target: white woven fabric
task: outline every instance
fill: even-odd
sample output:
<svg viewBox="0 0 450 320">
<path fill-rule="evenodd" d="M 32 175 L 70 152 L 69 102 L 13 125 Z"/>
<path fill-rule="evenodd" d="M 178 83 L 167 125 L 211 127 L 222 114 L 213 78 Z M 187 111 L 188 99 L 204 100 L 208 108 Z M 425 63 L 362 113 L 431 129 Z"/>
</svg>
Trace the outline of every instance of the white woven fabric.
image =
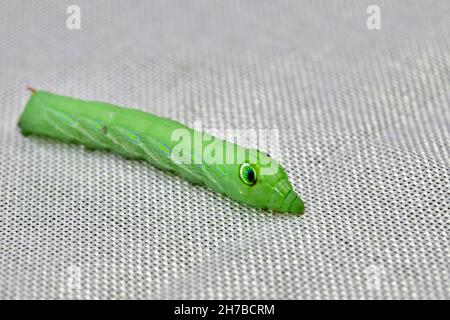
<svg viewBox="0 0 450 320">
<path fill-rule="evenodd" d="M 449 202 L 450 80 L 450 1 L 240 1 L 76 1 L 81 9 L 81 30 L 66 29 L 66 9 L 73 1 L 7 1 L 0 1 L 0 297 L 32 299 L 74 298 L 289 299 L 347 298 L 450 299 Z M 299 217 L 261 213 L 146 165 L 104 152 L 94 152 L 48 140 L 21 136 L 16 123 L 29 94 L 25 89 L 27 85 L 61 94 L 131 106 L 190 124 L 199 119 L 209 128 L 280 128 L 284 166 L 306 204 L 306 215 Z M 381 8 L 381 30 L 368 30 L 366 8 L 373 3 Z"/>
</svg>

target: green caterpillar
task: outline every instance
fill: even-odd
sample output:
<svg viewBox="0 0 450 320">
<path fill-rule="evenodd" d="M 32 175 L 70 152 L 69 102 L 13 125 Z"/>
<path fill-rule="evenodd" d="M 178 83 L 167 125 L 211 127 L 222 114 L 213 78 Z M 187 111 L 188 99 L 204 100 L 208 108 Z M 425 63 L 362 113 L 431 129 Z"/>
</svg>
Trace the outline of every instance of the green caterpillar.
<svg viewBox="0 0 450 320">
<path fill-rule="evenodd" d="M 119 107 L 108 103 L 85 101 L 57 95 L 47 92 L 30 89 L 32 93 L 18 123 L 23 135 L 33 134 L 54 138 L 69 143 L 81 144 L 91 149 L 108 150 L 130 159 L 143 159 L 160 169 L 174 172 L 192 183 L 201 183 L 215 191 L 252 207 L 282 212 L 303 214 L 304 204 L 294 191 L 283 168 L 268 155 L 255 149 L 247 149 L 189 128 L 175 121 L 133 109 Z M 200 135 L 202 139 L 199 148 L 195 137 Z M 212 156 L 204 157 L 205 153 Z"/>
</svg>

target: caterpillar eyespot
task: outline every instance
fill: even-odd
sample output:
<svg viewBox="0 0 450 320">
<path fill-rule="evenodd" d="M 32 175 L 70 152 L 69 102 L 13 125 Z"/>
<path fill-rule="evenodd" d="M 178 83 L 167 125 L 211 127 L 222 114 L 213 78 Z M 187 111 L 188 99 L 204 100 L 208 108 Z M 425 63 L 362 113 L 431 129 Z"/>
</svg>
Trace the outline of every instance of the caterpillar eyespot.
<svg viewBox="0 0 450 320">
<path fill-rule="evenodd" d="M 197 134 L 203 134 L 175 121 L 133 109 L 124 108 L 107 103 L 79 100 L 29 88 L 31 95 L 18 122 L 24 136 L 31 134 L 50 137 L 66 142 L 74 142 L 85 146 L 90 149 L 105 150 L 117 153 L 129 159 L 143 159 L 159 169 L 173 172 L 193 183 L 203 184 L 214 191 L 225 195 L 232 199 L 252 207 L 282 212 L 303 213 L 304 209 L 303 202 L 294 191 L 283 168 L 265 152 L 259 152 L 252 156 L 251 150 L 207 135 L 209 142 L 201 144 L 201 150 L 194 150 L 190 146 L 181 151 L 186 154 L 182 157 L 173 157 L 180 149 L 180 142 L 174 138 L 174 133 L 181 133 L 190 139 Z M 230 151 L 245 155 L 245 161 L 239 163 L 223 161 L 219 158 L 206 161 L 200 157 L 201 161 L 197 161 L 199 154 L 211 153 L 213 149 L 215 154 L 223 154 L 223 159 L 235 159 L 234 154 L 229 154 Z M 263 170 L 266 165 L 270 168 L 270 172 Z M 187 163 L 175 159 L 189 159 Z"/>
<path fill-rule="evenodd" d="M 253 186 L 256 184 L 257 180 L 257 175 L 256 171 L 251 165 L 247 163 L 243 163 L 240 168 L 239 173 L 239 175 L 241 179 L 246 185 Z"/>
</svg>

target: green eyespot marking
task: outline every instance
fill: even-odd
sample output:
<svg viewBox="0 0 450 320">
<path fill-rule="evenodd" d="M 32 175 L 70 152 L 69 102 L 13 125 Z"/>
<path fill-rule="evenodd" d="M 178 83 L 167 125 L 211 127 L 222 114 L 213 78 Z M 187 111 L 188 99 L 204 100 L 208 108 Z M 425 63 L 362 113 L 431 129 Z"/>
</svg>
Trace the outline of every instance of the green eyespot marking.
<svg viewBox="0 0 450 320">
<path fill-rule="evenodd" d="M 251 165 L 247 163 L 243 163 L 240 168 L 239 172 L 241 180 L 247 185 L 252 186 L 256 184 L 257 180 L 257 176 L 256 171 Z"/>
</svg>

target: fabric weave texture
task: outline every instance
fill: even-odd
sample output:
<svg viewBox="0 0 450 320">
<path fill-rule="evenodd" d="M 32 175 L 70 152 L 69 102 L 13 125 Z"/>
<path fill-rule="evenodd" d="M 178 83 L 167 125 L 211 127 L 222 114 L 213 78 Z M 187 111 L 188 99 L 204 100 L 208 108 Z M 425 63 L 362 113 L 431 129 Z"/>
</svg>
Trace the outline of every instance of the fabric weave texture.
<svg viewBox="0 0 450 320">
<path fill-rule="evenodd" d="M 81 10 L 81 30 L 66 29 L 68 1 L 1 1 L 0 5 L 0 299 L 446 299 L 450 299 L 449 174 L 450 129 L 450 1 L 392 1 L 270 1 L 262 0 L 200 1 L 76 1 Z M 201 120 L 205 129 L 246 128 L 279 128 L 281 140 L 281 162 L 307 207 L 304 217 L 258 212 L 140 162 L 47 139 L 21 136 L 16 123 L 28 97 L 27 86 L 88 100 L 105 101 L 166 116 L 189 125 Z M 366 7 L 376 3 L 381 9 L 381 30 L 368 30 Z"/>
</svg>

